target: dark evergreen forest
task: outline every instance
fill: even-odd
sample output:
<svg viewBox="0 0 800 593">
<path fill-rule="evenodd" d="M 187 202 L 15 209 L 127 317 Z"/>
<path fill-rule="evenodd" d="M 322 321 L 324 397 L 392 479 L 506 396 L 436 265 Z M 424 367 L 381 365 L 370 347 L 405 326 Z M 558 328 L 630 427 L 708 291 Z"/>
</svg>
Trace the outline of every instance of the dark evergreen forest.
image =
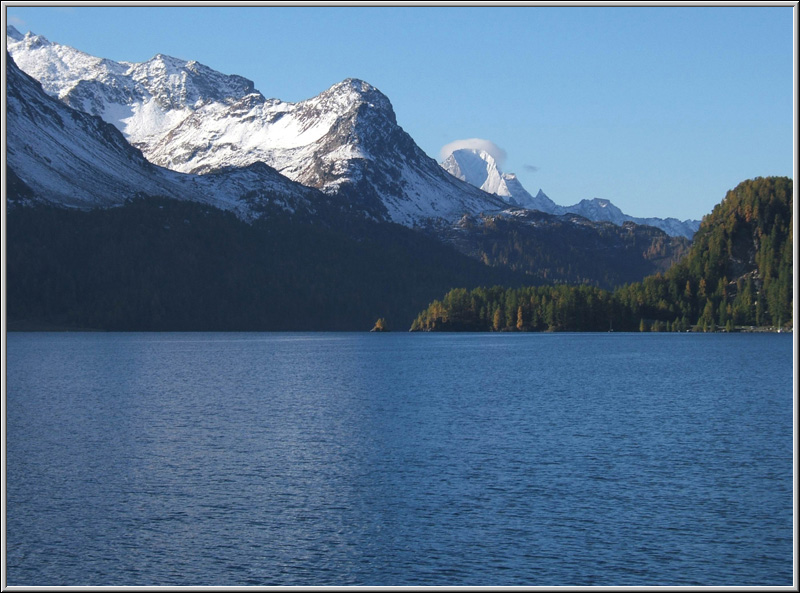
<svg viewBox="0 0 800 593">
<path fill-rule="evenodd" d="M 82 211 L 40 206 L 9 208 L 7 222 L 7 316 L 9 329 L 92 329 L 126 331 L 165 331 L 370 330 L 378 318 L 384 318 L 388 328 L 407 330 L 418 310 L 453 286 L 503 283 L 517 287 L 525 282 L 523 275 L 481 264 L 436 240 L 399 225 L 380 224 L 343 217 L 328 224 L 301 222 L 277 213 L 249 225 L 228 212 L 196 203 L 156 198 L 140 198 L 122 207 Z"/>
</svg>

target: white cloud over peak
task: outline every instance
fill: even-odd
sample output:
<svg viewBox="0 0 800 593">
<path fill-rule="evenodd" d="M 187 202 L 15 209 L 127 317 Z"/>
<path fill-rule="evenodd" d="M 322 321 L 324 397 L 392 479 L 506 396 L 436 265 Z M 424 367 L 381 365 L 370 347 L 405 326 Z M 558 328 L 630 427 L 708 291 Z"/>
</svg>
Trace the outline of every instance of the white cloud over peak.
<svg viewBox="0 0 800 593">
<path fill-rule="evenodd" d="M 440 149 L 440 161 L 443 161 L 455 151 L 461 149 L 483 150 L 493 157 L 500 167 L 504 164 L 506 157 L 506 152 L 492 141 L 478 138 L 456 140 L 447 144 Z"/>
</svg>

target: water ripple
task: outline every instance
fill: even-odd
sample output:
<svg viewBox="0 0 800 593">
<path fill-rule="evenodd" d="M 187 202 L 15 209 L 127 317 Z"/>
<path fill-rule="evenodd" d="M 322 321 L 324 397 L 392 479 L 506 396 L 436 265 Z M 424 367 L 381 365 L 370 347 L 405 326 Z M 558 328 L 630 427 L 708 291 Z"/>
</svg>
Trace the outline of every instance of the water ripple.
<svg viewBox="0 0 800 593">
<path fill-rule="evenodd" d="M 788 336 L 560 335 L 450 336 L 327 334 L 12 334 L 8 338 L 7 457 L 7 576 L 9 585 L 392 585 L 493 586 L 792 585 L 792 343 Z M 735 386 L 717 377 L 737 377 Z"/>
</svg>

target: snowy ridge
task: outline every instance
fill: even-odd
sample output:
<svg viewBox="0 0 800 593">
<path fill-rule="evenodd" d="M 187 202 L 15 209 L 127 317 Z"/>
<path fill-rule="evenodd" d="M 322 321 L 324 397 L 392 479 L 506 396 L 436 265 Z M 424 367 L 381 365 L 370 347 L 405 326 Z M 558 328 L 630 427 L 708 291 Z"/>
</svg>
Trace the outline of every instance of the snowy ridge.
<svg viewBox="0 0 800 593">
<path fill-rule="evenodd" d="M 184 172 L 204 173 L 223 166 L 245 166 L 257 161 L 266 162 L 291 178 L 299 180 L 304 177 L 314 179 L 304 169 L 303 162 L 312 159 L 318 146 L 354 104 L 366 100 L 373 109 L 376 105 L 361 97 L 357 89 L 361 81 L 345 81 L 314 98 L 295 104 L 265 99 L 258 93 L 247 95 L 233 103 L 211 102 L 198 106 L 182 121 L 173 126 L 168 122 L 163 126 L 170 130 L 156 143 L 142 147 L 144 151 L 153 162 Z M 362 146 L 351 144 L 338 147 L 336 153 L 329 155 L 337 160 L 368 157 Z M 144 139 L 131 134 L 133 144 L 142 143 Z M 361 90 L 365 94 L 375 89 L 369 87 Z M 382 108 L 386 102 L 380 101 Z"/>
<path fill-rule="evenodd" d="M 112 207 L 143 194 L 195 201 L 232 211 L 247 221 L 259 216 L 264 212 L 277 209 L 285 211 L 313 214 L 320 208 L 330 209 L 331 199 L 323 193 L 291 181 L 264 164 L 258 163 L 246 168 L 224 170 L 214 174 L 202 176 L 178 173 L 152 164 L 145 159 L 140 151 L 131 146 L 115 128 L 98 117 L 75 110 L 46 94 L 39 83 L 21 71 L 9 56 L 7 60 L 7 119 L 6 124 L 7 166 L 33 193 L 32 200 L 77 208 Z"/>
<path fill-rule="evenodd" d="M 138 64 L 98 58 L 70 47 L 49 42 L 45 37 L 29 33 L 23 36 L 12 25 L 7 30 L 7 49 L 22 70 L 40 82 L 46 92 L 78 110 L 98 116 L 117 127 L 134 144 L 151 143 L 160 138 L 164 132 L 186 118 L 196 106 L 211 101 L 229 103 L 253 92 L 253 82 L 238 76 L 225 76 L 195 62 L 188 62 L 160 54 L 146 62 Z"/>
<path fill-rule="evenodd" d="M 47 92 L 73 107 L 100 117 L 117 127 L 150 162 L 179 172 L 205 174 L 225 167 L 245 167 L 262 161 L 290 179 L 340 197 L 356 207 L 411 227 L 432 218 L 457 219 L 461 214 L 500 210 L 507 205 L 502 199 L 446 174 L 433 159 L 429 158 L 398 125 L 390 102 L 380 91 L 365 82 L 348 78 L 309 100 L 293 103 L 264 98 L 246 78 L 220 74 L 205 66 L 161 55 L 141 64 L 118 62 L 97 58 L 30 33 L 23 36 L 11 26 L 7 31 L 7 48 L 21 69 L 40 81 Z"/>
<path fill-rule="evenodd" d="M 108 206 L 118 204 L 138 193 L 163 194 L 172 192 L 172 182 L 125 141 L 123 137 L 98 118 L 74 111 L 44 94 L 38 84 L 20 71 L 12 60 L 7 60 L 7 164 L 38 196 L 47 201 L 75 207 Z"/>
<path fill-rule="evenodd" d="M 585 199 L 573 206 L 561 206 L 556 204 L 540 189 L 535 197 L 526 191 L 515 175 L 502 173 L 493 157 L 482 150 L 464 148 L 455 151 L 444 160 L 441 165 L 445 170 L 457 177 L 485 190 L 507 199 L 509 203 L 520 207 L 557 215 L 570 214 L 577 214 L 593 221 L 611 223 L 620 226 L 627 221 L 659 228 L 672 236 L 684 236 L 691 239 L 699 227 L 700 221 L 692 220 L 681 221 L 674 218 L 642 218 L 626 215 L 621 210 L 608 200 L 596 198 L 591 200 Z"/>
</svg>

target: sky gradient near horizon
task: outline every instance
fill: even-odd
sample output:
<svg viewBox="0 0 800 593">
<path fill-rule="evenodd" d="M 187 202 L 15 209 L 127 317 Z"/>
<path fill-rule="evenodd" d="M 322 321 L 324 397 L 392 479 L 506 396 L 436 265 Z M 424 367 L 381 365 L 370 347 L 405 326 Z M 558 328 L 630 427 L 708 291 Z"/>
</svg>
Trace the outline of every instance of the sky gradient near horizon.
<svg viewBox="0 0 800 593">
<path fill-rule="evenodd" d="M 349 76 L 367 81 L 389 96 L 400 124 L 428 155 L 439 160 L 442 147 L 456 140 L 478 138 L 490 141 L 505 154 L 502 171 L 514 173 L 532 195 L 541 189 L 558 204 L 569 205 L 586 198 L 608 198 L 629 215 L 701 219 L 740 181 L 758 176 L 793 176 L 794 148 L 793 7 L 438 7 L 116 6 L 99 7 L 5 6 L 7 23 L 93 55 L 119 61 L 141 62 L 161 53 L 188 60 L 195 60 L 224 73 L 246 76 L 264 96 L 293 102 L 308 99 Z"/>
</svg>

